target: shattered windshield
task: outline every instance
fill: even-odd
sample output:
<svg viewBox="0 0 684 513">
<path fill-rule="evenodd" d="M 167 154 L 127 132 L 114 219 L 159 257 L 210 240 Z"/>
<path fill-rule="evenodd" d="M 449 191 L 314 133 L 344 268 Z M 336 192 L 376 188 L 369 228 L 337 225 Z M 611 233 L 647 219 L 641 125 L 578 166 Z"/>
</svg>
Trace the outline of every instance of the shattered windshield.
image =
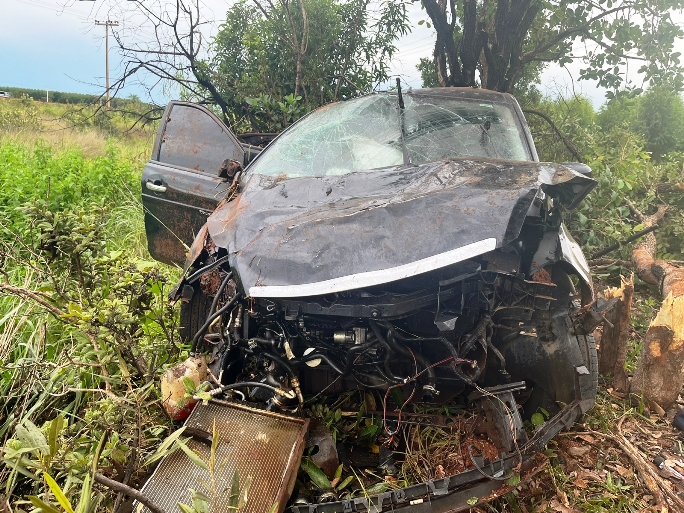
<svg viewBox="0 0 684 513">
<path fill-rule="evenodd" d="M 322 108 L 303 119 L 286 132 L 250 166 L 249 172 L 267 175 L 286 175 L 290 177 L 339 175 L 403 164 L 400 112 L 396 94 L 385 93 L 368 96 Z M 470 156 L 523 160 L 531 160 L 514 113 L 507 105 L 465 99 L 404 93 L 404 142 L 410 164 L 419 164 L 453 157 Z"/>
</svg>

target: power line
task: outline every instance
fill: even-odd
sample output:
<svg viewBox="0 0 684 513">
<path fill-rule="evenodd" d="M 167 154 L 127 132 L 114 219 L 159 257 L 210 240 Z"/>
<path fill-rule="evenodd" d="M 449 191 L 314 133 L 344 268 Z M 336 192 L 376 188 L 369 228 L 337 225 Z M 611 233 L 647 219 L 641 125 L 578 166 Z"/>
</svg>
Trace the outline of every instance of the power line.
<svg viewBox="0 0 684 513">
<path fill-rule="evenodd" d="M 105 42 L 106 64 L 106 105 L 108 110 L 110 107 L 110 89 L 109 66 L 109 46 L 108 42 L 109 36 L 109 26 L 114 27 L 119 25 L 118 21 L 112 21 L 108 20 L 103 22 L 96 20 L 94 24 L 101 26 L 105 26 L 106 35 Z"/>
<path fill-rule="evenodd" d="M 57 15 L 66 14 L 73 16 L 81 20 L 86 20 L 87 14 L 85 16 L 77 11 L 68 9 L 69 8 L 57 6 L 53 4 L 48 4 L 39 0 L 14 0 L 17 2 L 21 3 L 35 7 L 45 9 L 51 11 Z"/>
</svg>

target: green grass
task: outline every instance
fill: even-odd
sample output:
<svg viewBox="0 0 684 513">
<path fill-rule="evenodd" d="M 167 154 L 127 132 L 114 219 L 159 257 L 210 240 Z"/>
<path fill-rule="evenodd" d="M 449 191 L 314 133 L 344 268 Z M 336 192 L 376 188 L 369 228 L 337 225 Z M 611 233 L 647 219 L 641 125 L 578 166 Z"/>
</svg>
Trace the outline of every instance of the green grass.
<svg viewBox="0 0 684 513">
<path fill-rule="evenodd" d="M 168 422 L 157 399 L 155 377 L 179 357 L 174 338 L 175 312 L 167 306 L 168 284 L 173 282 L 177 271 L 152 261 L 147 252 L 140 195 L 140 172 L 150 153 L 154 128 L 125 132 L 123 120 L 113 115 L 103 127 L 89 122 L 75 127 L 68 125 L 69 106 L 15 100 L 0 102 L 0 314 L 0 501 L 4 495 L 13 511 L 33 509 L 27 497 L 32 494 L 55 504 L 47 485 L 50 474 L 74 505 L 102 440 L 99 467 L 114 468 L 127 465 L 136 453 L 135 468 L 130 484 L 140 486 L 140 460 L 167 433 Z M 92 491 L 91 511 L 112 511 L 114 495 Z M 56 419 L 65 419 L 51 451 L 35 442 L 59 424 Z M 52 315 L 24 291 L 52 306 Z M 11 294 L 2 284 L 25 292 Z"/>
</svg>

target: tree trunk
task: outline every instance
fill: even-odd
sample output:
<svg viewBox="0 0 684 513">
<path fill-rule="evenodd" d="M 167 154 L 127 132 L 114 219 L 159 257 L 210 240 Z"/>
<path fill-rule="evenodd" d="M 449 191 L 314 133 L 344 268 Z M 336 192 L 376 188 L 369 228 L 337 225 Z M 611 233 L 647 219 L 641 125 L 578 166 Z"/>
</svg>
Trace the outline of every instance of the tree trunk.
<svg viewBox="0 0 684 513">
<path fill-rule="evenodd" d="M 620 299 L 616 307 L 606 317 L 612 326 L 607 323 L 604 324 L 600 345 L 599 372 L 603 374 L 610 374 L 613 379 L 613 387 L 616 391 L 627 392 L 627 377 L 625 368 L 627 347 L 627 342 L 629 337 L 632 300 L 634 290 L 633 275 L 628 280 L 622 279 L 622 286 L 618 288 L 610 288 L 605 292 L 606 300 L 616 298 Z"/>
<path fill-rule="evenodd" d="M 665 410 L 673 405 L 684 385 L 684 269 L 665 261 L 655 260 L 656 240 L 653 233 L 649 233 L 633 250 L 632 258 L 637 274 L 641 279 L 658 287 L 664 300 L 656 317 L 650 325 L 643 342 L 640 362 L 631 383 L 630 392 L 644 397 L 649 403 L 654 402 Z M 663 218 L 667 207 L 661 207 L 656 214 L 646 217 L 637 212 L 647 227 L 655 224 Z"/>
<path fill-rule="evenodd" d="M 649 327 L 643 342 L 640 362 L 631 383 L 630 391 L 635 394 L 642 395 L 649 404 L 655 402 L 664 409 L 671 407 L 677 399 L 684 383 L 684 295 L 675 298 L 671 292 L 663 302 L 657 316 Z"/>
</svg>

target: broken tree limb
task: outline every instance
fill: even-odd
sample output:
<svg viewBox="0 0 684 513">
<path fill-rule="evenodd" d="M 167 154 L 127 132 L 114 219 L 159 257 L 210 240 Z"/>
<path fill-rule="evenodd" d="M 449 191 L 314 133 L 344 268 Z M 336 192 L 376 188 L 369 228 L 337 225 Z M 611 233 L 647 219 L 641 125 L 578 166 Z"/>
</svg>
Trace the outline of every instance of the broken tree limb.
<svg viewBox="0 0 684 513">
<path fill-rule="evenodd" d="M 630 392 L 642 396 L 650 403 L 655 403 L 666 410 L 675 402 L 684 384 L 684 269 L 666 261 L 655 260 L 656 248 L 656 238 L 652 232 L 636 245 L 632 253 L 632 260 L 637 274 L 643 281 L 657 286 L 664 300 L 657 315 L 650 325 L 643 341 L 640 360 L 630 386 Z M 658 223 L 664 216 L 668 206 L 661 206 L 656 213 L 650 216 L 645 216 L 628 201 L 631 210 L 647 227 Z"/>
<path fill-rule="evenodd" d="M 589 266 L 593 268 L 598 267 L 603 267 L 620 266 L 624 267 L 631 268 L 633 265 L 631 261 L 624 260 L 611 258 L 600 258 L 596 259 L 592 259 L 587 262 Z"/>
<path fill-rule="evenodd" d="M 627 376 L 625 368 L 628 338 L 629 338 L 632 301 L 634 290 L 633 274 L 628 280 L 621 278 L 622 284 L 620 288 L 610 288 L 605 291 L 606 300 L 618 298 L 617 306 L 608 313 L 601 337 L 600 347 L 599 370 L 600 374 L 610 374 L 613 379 L 613 388 L 619 392 L 627 392 Z"/>
<path fill-rule="evenodd" d="M 593 260 L 597 259 L 606 255 L 618 249 L 622 246 L 629 243 L 634 241 L 645 235 L 660 228 L 657 224 L 651 226 L 633 234 L 622 241 L 618 242 L 603 249 L 595 253 L 591 258 Z"/>
<path fill-rule="evenodd" d="M 139 491 L 129 486 L 109 478 L 99 473 L 95 473 L 94 478 L 95 482 L 99 483 L 113 490 L 124 494 L 146 506 L 152 513 L 165 513 L 160 507 L 156 505 L 146 496 Z"/>
<path fill-rule="evenodd" d="M 626 417 L 624 416 L 617 422 L 617 435 L 606 435 L 618 443 L 631 460 L 649 490 L 653 495 L 658 506 L 669 504 L 673 511 L 684 512 L 684 502 L 670 488 L 657 473 L 650 462 L 645 459 L 640 452 L 624 435 L 622 431 L 622 425 Z"/>
<path fill-rule="evenodd" d="M 552 129 L 561 140 L 564 145 L 573 156 L 577 162 L 583 162 L 583 157 L 575 144 L 567 137 L 563 133 L 556 125 L 550 117 L 544 113 L 537 110 L 527 109 L 523 109 L 523 113 L 528 114 L 532 114 L 541 117 Z"/>
</svg>

